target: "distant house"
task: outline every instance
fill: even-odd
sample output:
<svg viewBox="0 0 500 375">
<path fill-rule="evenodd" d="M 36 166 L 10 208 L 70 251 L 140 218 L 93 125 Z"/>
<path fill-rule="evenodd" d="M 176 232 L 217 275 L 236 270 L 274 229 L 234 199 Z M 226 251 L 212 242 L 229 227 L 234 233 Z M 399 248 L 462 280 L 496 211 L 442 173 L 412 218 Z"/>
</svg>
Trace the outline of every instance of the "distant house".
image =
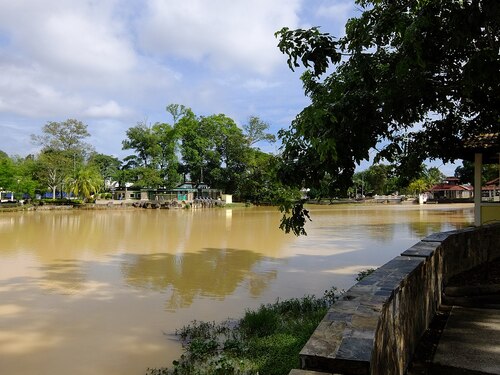
<svg viewBox="0 0 500 375">
<path fill-rule="evenodd" d="M 128 188 L 124 187 L 119 187 L 117 188 L 112 190 L 112 199 L 117 200 L 142 200 L 141 189 L 132 187 Z"/>
<path fill-rule="evenodd" d="M 14 193 L 10 191 L 6 191 L 0 190 L 0 202 L 6 202 L 13 201 L 14 199 Z"/>
<path fill-rule="evenodd" d="M 481 188 L 482 196 L 483 200 L 489 201 L 493 201 L 497 202 L 500 201 L 500 178 L 496 178 L 496 179 L 486 182 L 486 184 Z"/>
<path fill-rule="evenodd" d="M 173 200 L 191 202 L 197 199 L 209 199 L 216 200 L 221 199 L 222 191 L 218 189 L 212 189 L 207 185 L 203 183 L 197 184 L 187 181 L 172 189 L 162 189 L 150 190 L 148 195 L 150 200 Z"/>
<path fill-rule="evenodd" d="M 192 202 L 196 199 L 210 199 L 217 200 L 221 199 L 227 201 L 227 197 L 223 196 L 222 191 L 218 189 L 211 189 L 205 184 L 196 184 L 189 182 L 185 182 L 172 189 L 164 189 L 160 188 L 156 189 L 148 188 L 138 188 L 130 187 L 126 189 L 124 188 L 118 188 L 113 191 L 113 199 L 130 200 L 170 201 L 187 202 Z"/>
<path fill-rule="evenodd" d="M 459 179 L 455 177 L 448 177 L 441 183 L 433 186 L 429 191 L 431 199 L 438 200 L 469 199 L 473 198 L 473 188 L 471 184 L 461 185 L 459 183 Z"/>
</svg>

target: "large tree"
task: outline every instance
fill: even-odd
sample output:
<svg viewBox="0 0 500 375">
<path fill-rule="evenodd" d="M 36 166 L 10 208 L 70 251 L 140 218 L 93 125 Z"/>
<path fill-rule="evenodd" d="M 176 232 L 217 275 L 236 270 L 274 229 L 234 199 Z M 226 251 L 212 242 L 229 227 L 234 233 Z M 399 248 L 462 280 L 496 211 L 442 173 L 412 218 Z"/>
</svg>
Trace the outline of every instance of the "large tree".
<svg viewBox="0 0 500 375">
<path fill-rule="evenodd" d="M 474 181 L 474 166 L 472 162 L 468 161 L 463 161 L 462 166 L 460 166 L 455 169 L 454 176 L 460 179 L 460 183 L 465 184 L 470 183 L 471 185 Z M 497 164 L 482 165 L 482 185 L 497 178 L 500 176 L 500 166 Z"/>
<path fill-rule="evenodd" d="M 284 197 L 300 197 L 300 193 L 298 189 L 290 189 L 282 184 L 278 177 L 278 172 L 281 161 L 280 157 L 263 152 L 258 149 L 250 149 L 249 151 L 247 164 L 245 170 L 240 176 L 238 180 L 238 186 L 235 194 L 240 200 L 249 201 L 259 204 L 278 204 Z"/>
<path fill-rule="evenodd" d="M 250 149 L 245 142 L 245 138 L 241 130 L 232 119 L 222 114 L 210 116 L 204 119 L 212 122 L 216 130 L 215 143 L 215 148 L 218 155 L 220 155 L 219 164 L 212 173 L 214 187 L 224 190 L 226 193 L 233 194 L 236 190 L 240 179 L 247 167 Z"/>
<path fill-rule="evenodd" d="M 76 171 L 74 164 L 74 159 L 64 151 L 48 149 L 41 152 L 37 159 L 36 173 L 36 177 L 40 184 L 42 189 L 49 189 L 52 193 L 52 199 L 56 198 L 58 187 L 62 192 L 62 187 L 65 179 L 68 177 L 75 177 Z"/>
<path fill-rule="evenodd" d="M 0 190 L 4 190 L 13 191 L 16 198 L 21 199 L 25 198 L 25 195 L 33 197 L 38 186 L 37 179 L 40 164 L 34 159 L 33 155 L 29 155 L 24 158 L 17 156 L 9 157 L 7 154 L 0 151 Z"/>
<path fill-rule="evenodd" d="M 378 149 L 377 158 L 397 162 L 407 176 L 427 158 L 439 158 L 445 161 L 455 160 L 463 155 L 463 139 L 486 133 L 497 133 L 500 125 L 500 20 L 500 2 L 496 0 L 429 0 L 425 1 L 403 0 L 385 0 L 375 1 L 357 0 L 357 4 L 363 11 L 359 17 L 350 19 L 346 24 L 344 37 L 337 39 L 315 28 L 308 30 L 292 30 L 285 28 L 278 32 L 280 50 L 288 56 L 289 66 L 293 69 L 302 65 L 308 68 L 302 76 L 305 91 L 312 103 L 298 115 L 288 130 L 280 133 L 284 144 L 283 155 L 289 165 L 288 177 L 291 182 L 315 184 L 328 172 L 336 178 L 336 184 L 342 188 L 348 187 L 356 165 L 369 157 L 369 150 Z"/>
<path fill-rule="evenodd" d="M 49 188 L 52 192 L 53 199 L 55 198 L 57 189 L 62 187 L 64 180 L 68 177 L 74 178 L 77 170 L 83 166 L 88 156 L 92 151 L 92 147 L 84 140 L 91 136 L 87 129 L 87 125 L 80 121 L 75 119 L 69 119 L 62 122 L 51 121 L 42 126 L 42 135 L 32 135 L 32 141 L 36 144 L 43 147 L 37 160 L 37 176 L 44 189 Z"/>
<path fill-rule="evenodd" d="M 37 165 L 36 161 L 32 155 L 28 155 L 27 157 L 23 158 L 17 156 L 13 158 L 14 165 L 16 170 L 15 181 L 16 185 L 15 187 L 16 197 L 19 199 L 24 199 L 26 196 L 31 197 L 35 197 L 35 192 L 38 187 L 38 183 L 36 180 L 36 171 Z"/>
<path fill-rule="evenodd" d="M 13 190 L 15 185 L 15 178 L 16 172 L 14 162 L 6 153 L 2 152 L 0 154 L 0 190 Z"/>
<path fill-rule="evenodd" d="M 133 149 L 141 166 L 146 168 L 153 167 L 160 152 L 157 140 L 157 136 L 153 130 L 152 127 L 143 122 L 141 122 L 126 131 L 127 138 L 121 142 L 124 150 Z"/>
<path fill-rule="evenodd" d="M 90 133 L 88 132 L 87 125 L 80 121 L 75 119 L 68 119 L 62 122 L 57 122 L 53 121 L 49 122 L 43 126 L 41 135 L 32 135 L 32 141 L 36 144 L 42 146 L 44 150 L 49 150 L 63 151 L 74 156 L 80 160 L 83 160 L 92 150 L 92 146 L 85 142 L 86 138 L 90 137 Z"/>
<path fill-rule="evenodd" d="M 178 162 L 176 152 L 177 133 L 171 125 L 164 123 L 156 123 L 151 126 L 144 123 L 138 123 L 137 125 L 128 129 L 126 133 L 128 138 L 122 142 L 123 149 L 131 149 L 135 151 L 135 155 L 126 158 L 125 160 L 135 172 L 136 179 L 135 183 L 140 186 L 147 187 L 172 187 L 176 185 L 179 180 L 179 176 L 177 172 Z"/>
<path fill-rule="evenodd" d="M 246 168 L 250 150 L 247 145 L 247 141 L 242 131 L 232 119 L 223 114 L 204 116 L 197 116 L 189 109 L 184 116 L 178 122 L 176 126 L 180 139 L 180 149 L 184 168 L 189 174 L 192 181 L 196 184 L 203 182 L 214 188 L 221 189 L 228 193 L 232 193 L 236 191 L 239 178 Z"/>
</svg>

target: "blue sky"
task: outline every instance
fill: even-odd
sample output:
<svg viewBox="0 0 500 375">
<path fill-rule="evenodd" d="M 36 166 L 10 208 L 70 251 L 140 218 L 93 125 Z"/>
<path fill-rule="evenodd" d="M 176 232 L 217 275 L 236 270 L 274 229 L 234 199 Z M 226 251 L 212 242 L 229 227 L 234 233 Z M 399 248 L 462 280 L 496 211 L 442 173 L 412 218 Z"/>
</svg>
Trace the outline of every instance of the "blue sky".
<svg viewBox="0 0 500 375">
<path fill-rule="evenodd" d="M 0 0 L 0 149 L 11 155 L 37 153 L 37 148 L 31 142 L 30 134 L 38 134 L 46 122 L 76 118 L 86 123 L 92 136 L 89 141 L 97 151 L 122 158 L 130 152 L 120 149 L 126 130 L 140 122 L 172 122 L 164 107 L 174 102 L 190 107 L 198 115 L 223 113 L 232 118 L 242 127 L 253 114 L 270 124 L 272 132 L 288 127 L 291 121 L 309 102 L 304 96 L 298 72 L 291 72 L 286 63 L 286 57 L 279 52 L 274 33 L 284 26 L 291 28 L 321 26 L 323 31 L 340 37 L 346 20 L 359 12 L 352 0 L 240 0 L 20 0 Z M 267 151 L 277 151 L 277 146 L 261 145 Z"/>
</svg>

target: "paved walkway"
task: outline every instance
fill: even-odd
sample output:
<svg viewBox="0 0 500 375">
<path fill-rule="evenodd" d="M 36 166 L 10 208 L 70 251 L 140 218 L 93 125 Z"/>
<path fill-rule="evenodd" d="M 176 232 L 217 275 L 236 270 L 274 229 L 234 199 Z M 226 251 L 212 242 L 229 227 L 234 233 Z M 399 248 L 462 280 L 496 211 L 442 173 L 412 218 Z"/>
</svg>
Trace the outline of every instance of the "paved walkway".
<svg viewBox="0 0 500 375">
<path fill-rule="evenodd" d="M 500 374 L 500 309 L 467 308 L 454 306 L 439 341 L 432 365 L 432 374 L 465 374 L 469 375 Z"/>
</svg>

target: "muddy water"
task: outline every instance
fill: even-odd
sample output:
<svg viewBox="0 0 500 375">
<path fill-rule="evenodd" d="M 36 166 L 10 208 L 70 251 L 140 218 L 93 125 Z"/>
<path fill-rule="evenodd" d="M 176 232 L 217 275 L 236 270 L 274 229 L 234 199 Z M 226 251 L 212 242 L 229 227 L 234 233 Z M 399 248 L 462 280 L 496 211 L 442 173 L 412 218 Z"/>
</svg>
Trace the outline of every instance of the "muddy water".
<svg viewBox="0 0 500 375">
<path fill-rule="evenodd" d="M 312 222 L 307 225 L 308 236 L 300 239 L 277 230 L 280 214 L 273 208 L 191 210 L 157 210 L 0 213 L 0 374 L 143 374 L 147 367 L 168 366 L 182 351 L 172 335 L 175 329 L 194 320 L 219 320 L 239 316 L 247 309 L 281 298 L 300 297 L 306 294 L 321 294 L 332 285 L 345 289 L 354 283 L 354 277 L 360 269 L 381 265 L 430 233 L 464 227 L 473 221 L 472 206 L 378 206 L 323 207 L 312 209 Z"/>
</svg>

